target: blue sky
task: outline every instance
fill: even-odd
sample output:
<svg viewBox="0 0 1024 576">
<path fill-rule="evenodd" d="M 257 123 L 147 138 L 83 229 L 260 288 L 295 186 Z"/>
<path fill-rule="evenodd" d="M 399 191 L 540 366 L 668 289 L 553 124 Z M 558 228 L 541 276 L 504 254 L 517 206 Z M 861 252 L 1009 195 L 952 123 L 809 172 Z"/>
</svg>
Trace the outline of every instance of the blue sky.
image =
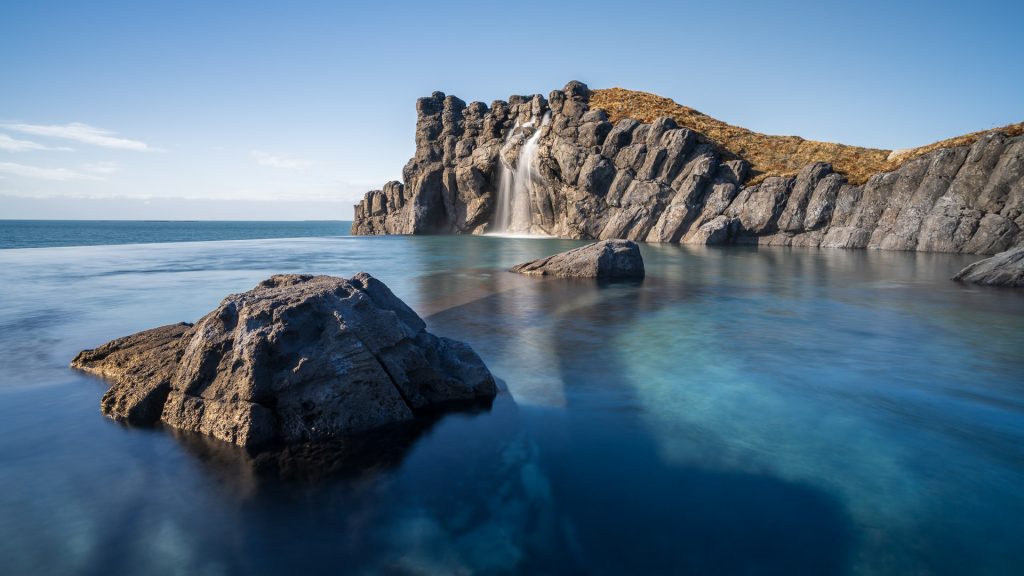
<svg viewBox="0 0 1024 576">
<path fill-rule="evenodd" d="M 544 93 L 577 78 L 594 87 L 618 86 L 658 93 L 726 121 L 762 132 L 883 148 L 912 147 L 954 135 L 1024 120 L 1024 2 L 671 2 L 359 2 L 50 2 L 41 0 L 0 5 L 0 218 L 347 218 L 364 191 L 396 178 L 412 153 L 416 98 L 436 90 L 485 103 L 516 93 Z"/>
</svg>

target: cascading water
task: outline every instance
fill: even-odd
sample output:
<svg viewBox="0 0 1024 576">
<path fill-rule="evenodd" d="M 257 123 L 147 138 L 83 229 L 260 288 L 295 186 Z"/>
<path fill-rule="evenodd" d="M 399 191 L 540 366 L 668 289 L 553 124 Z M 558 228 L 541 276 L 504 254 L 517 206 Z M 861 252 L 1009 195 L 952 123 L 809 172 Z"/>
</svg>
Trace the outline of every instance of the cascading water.
<svg viewBox="0 0 1024 576">
<path fill-rule="evenodd" d="M 513 190 L 513 179 L 512 170 L 503 153 L 515 133 L 519 128 L 518 119 L 512 129 L 508 131 L 498 156 L 499 162 L 498 168 L 499 174 L 498 196 L 493 227 L 491 232 L 502 233 L 508 230 L 511 223 Z"/>
<path fill-rule="evenodd" d="M 536 160 L 541 128 L 550 121 L 550 111 L 544 115 L 540 127 L 535 128 L 530 136 L 520 148 L 514 168 L 506 160 L 504 154 L 499 154 L 499 175 L 498 200 L 492 232 L 502 234 L 529 234 L 532 226 L 531 193 L 534 183 L 540 177 L 536 167 Z M 503 149 L 509 145 L 514 135 L 520 128 L 518 120 L 506 137 Z M 522 125 L 522 129 L 530 128 L 536 125 L 535 119 Z"/>
</svg>

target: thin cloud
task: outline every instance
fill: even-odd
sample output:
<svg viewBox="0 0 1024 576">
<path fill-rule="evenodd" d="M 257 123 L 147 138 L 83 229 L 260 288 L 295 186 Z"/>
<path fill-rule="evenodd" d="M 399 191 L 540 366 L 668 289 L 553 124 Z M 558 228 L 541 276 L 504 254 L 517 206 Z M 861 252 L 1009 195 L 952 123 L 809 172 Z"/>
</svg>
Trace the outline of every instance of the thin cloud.
<svg viewBox="0 0 1024 576">
<path fill-rule="evenodd" d="M 70 148 L 62 147 L 51 147 L 33 141 L 16 139 L 4 134 L 0 134 L 0 150 L 10 152 L 15 152 L 37 150 L 70 150 Z"/>
<path fill-rule="evenodd" d="M 2 124 L 4 128 L 22 133 L 74 141 L 107 148 L 140 151 L 149 151 L 153 150 L 146 143 L 117 136 L 114 132 L 82 123 L 76 122 L 62 125 L 40 125 L 16 123 Z"/>
<path fill-rule="evenodd" d="M 98 174 L 111 174 L 117 172 L 120 167 L 117 162 L 107 161 L 102 162 L 84 163 L 80 165 L 81 169 L 87 172 Z"/>
<path fill-rule="evenodd" d="M 252 156 L 259 164 L 281 169 L 296 170 L 303 170 L 313 165 L 313 161 L 286 155 L 276 155 L 260 151 L 253 151 Z"/>
<path fill-rule="evenodd" d="M 66 168 L 48 168 L 21 164 L 10 162 L 0 162 L 0 174 L 7 174 L 31 179 L 57 181 L 88 180 L 102 180 L 100 176 Z"/>
</svg>

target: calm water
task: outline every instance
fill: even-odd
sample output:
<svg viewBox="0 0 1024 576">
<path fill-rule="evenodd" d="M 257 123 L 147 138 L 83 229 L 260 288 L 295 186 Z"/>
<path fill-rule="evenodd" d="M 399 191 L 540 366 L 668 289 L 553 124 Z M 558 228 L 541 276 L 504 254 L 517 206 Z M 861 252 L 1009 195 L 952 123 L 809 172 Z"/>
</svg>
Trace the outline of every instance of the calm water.
<svg viewBox="0 0 1024 576">
<path fill-rule="evenodd" d="M 649 277 L 641 283 L 613 284 L 519 277 L 502 271 L 512 264 L 577 245 L 569 241 L 456 237 L 381 238 L 340 237 L 0 250 L 0 555 L 5 573 L 278 574 L 284 573 L 407 574 L 1021 574 L 1024 564 L 1024 292 L 962 287 L 946 280 L 972 257 L 863 251 L 643 246 Z M 363 269 L 377 275 L 425 317 L 432 332 L 469 341 L 508 388 L 488 412 L 447 416 L 419 433 L 357 457 L 326 455 L 340 469 L 321 475 L 300 460 L 281 478 L 234 449 L 161 430 L 129 429 L 101 417 L 97 406 L 105 385 L 65 367 L 76 351 L 145 328 L 200 317 L 228 293 L 246 290 L 274 272 L 309 272 L 348 276 Z"/>
<path fill-rule="evenodd" d="M 111 221 L 41 220 L 0 220 L 0 249 L 69 246 L 79 246 L 252 239 L 337 236 L 348 234 L 352 222 L 332 221 Z"/>
</svg>

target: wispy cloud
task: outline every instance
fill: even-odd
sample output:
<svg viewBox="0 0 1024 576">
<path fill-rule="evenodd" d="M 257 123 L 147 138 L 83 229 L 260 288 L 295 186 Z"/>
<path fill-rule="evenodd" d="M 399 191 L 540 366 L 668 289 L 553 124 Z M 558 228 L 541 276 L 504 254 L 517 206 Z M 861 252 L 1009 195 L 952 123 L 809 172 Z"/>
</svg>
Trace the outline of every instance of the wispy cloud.
<svg viewBox="0 0 1024 576">
<path fill-rule="evenodd" d="M 84 163 L 80 165 L 81 169 L 87 172 L 95 174 L 111 174 L 116 172 L 121 168 L 117 162 L 107 161 L 101 161 L 103 162 Z"/>
<path fill-rule="evenodd" d="M 74 141 L 96 146 L 117 149 L 140 151 L 149 151 L 153 149 L 144 142 L 119 137 L 112 131 L 77 122 L 60 125 L 40 125 L 17 123 L 2 124 L 4 128 L 22 133 Z"/>
<path fill-rule="evenodd" d="M 60 181 L 83 180 L 103 180 L 100 176 L 77 170 L 65 168 L 50 168 L 34 166 L 10 162 L 0 162 L 0 174 L 8 174 L 21 177 L 41 180 Z"/>
<path fill-rule="evenodd" d="M 288 155 L 276 155 L 261 151 L 253 151 L 251 156 L 260 164 L 276 168 L 292 170 L 303 170 L 313 165 L 313 161 Z"/>
<path fill-rule="evenodd" d="M 35 150 L 70 150 L 70 148 L 62 147 L 51 147 L 33 141 L 16 139 L 4 134 L 0 134 L 0 150 L 11 152 L 15 152 Z"/>
</svg>

